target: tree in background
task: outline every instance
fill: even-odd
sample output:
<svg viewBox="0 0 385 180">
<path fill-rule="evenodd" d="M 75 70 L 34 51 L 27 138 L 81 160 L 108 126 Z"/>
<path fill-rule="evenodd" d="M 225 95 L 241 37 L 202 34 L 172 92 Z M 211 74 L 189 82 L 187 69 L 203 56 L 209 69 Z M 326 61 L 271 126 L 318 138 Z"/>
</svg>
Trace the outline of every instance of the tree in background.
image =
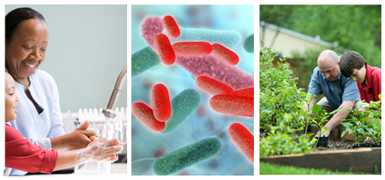
<svg viewBox="0 0 385 180">
<path fill-rule="evenodd" d="M 337 52 L 342 53 L 344 49 L 354 50 L 360 53 L 367 59 L 368 63 L 379 67 L 381 64 L 381 6 L 377 5 L 340 5 L 322 5 L 318 6 L 304 5 L 288 5 L 284 6 L 268 5 L 263 5 L 260 11 L 261 21 L 263 21 L 281 26 L 311 36 L 319 36 L 324 40 L 332 42 L 337 42 L 341 48 L 335 49 Z M 300 54 L 295 54 L 293 58 L 311 62 L 300 63 L 298 71 L 302 72 L 307 71 L 311 72 L 312 69 L 316 64 L 317 50 L 310 50 L 311 52 Z M 302 87 L 305 83 L 302 81 L 308 81 L 311 76 L 302 76 L 299 80 Z"/>
</svg>

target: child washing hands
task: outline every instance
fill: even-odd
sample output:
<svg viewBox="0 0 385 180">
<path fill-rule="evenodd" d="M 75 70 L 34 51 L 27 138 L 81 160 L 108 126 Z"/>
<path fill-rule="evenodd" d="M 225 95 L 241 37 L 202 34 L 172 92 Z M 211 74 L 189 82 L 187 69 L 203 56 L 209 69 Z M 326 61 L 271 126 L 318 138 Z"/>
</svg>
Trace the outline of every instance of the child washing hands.
<svg viewBox="0 0 385 180">
<path fill-rule="evenodd" d="M 123 148 L 119 141 L 115 139 L 109 140 L 97 138 L 86 147 L 81 149 L 65 151 L 58 151 L 54 149 L 44 149 L 37 145 L 33 144 L 14 128 L 10 126 L 8 122 L 16 119 L 16 115 L 15 108 L 17 104 L 18 97 L 15 91 L 15 81 L 7 72 L 5 75 L 5 132 L 5 166 L 8 168 L 13 168 L 33 173 L 39 172 L 42 173 L 50 173 L 53 171 L 70 168 L 83 163 L 89 160 L 104 161 L 113 161 L 117 160 L 117 153 Z"/>
</svg>

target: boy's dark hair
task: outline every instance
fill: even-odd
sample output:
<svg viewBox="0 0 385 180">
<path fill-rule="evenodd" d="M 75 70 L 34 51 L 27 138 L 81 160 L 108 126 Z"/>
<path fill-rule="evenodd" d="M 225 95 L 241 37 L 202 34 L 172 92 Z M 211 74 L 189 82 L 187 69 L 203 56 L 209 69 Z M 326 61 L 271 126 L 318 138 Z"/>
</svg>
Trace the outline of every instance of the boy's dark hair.
<svg viewBox="0 0 385 180">
<path fill-rule="evenodd" d="M 36 18 L 44 22 L 45 22 L 45 19 L 42 14 L 41 14 L 37 11 L 31 8 L 25 7 L 21 7 L 23 8 L 18 8 L 11 11 L 6 15 L 5 20 L 5 39 L 7 44 L 8 44 L 19 24 L 26 20 Z"/>
<path fill-rule="evenodd" d="M 354 69 L 361 69 L 365 64 L 365 59 L 358 53 L 354 51 L 347 51 L 340 57 L 340 61 L 339 64 L 341 72 L 344 76 L 349 77 L 352 75 Z"/>
</svg>

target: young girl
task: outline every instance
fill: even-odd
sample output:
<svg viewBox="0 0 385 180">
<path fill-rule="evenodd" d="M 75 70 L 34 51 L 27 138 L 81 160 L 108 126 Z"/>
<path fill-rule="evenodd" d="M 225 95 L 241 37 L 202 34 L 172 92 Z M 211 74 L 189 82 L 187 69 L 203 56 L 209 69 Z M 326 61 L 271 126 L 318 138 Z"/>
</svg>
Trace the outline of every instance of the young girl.
<svg viewBox="0 0 385 180">
<path fill-rule="evenodd" d="M 18 98 L 17 94 L 15 92 L 15 83 L 12 77 L 7 72 L 5 75 L 5 123 L 6 121 L 5 130 L 5 166 L 8 168 L 14 168 L 33 173 L 37 172 L 46 173 L 50 173 L 53 171 L 69 168 L 77 165 L 89 160 L 106 161 L 113 161 L 117 160 L 117 153 L 122 149 L 122 145 L 115 139 L 109 140 L 98 138 L 92 142 L 86 147 L 82 149 L 67 151 L 59 151 L 52 149 L 44 149 L 37 145 L 33 144 L 29 141 L 19 132 L 14 128 L 9 125 L 9 122 L 16 119 L 16 115 L 15 108 L 17 104 Z"/>
</svg>

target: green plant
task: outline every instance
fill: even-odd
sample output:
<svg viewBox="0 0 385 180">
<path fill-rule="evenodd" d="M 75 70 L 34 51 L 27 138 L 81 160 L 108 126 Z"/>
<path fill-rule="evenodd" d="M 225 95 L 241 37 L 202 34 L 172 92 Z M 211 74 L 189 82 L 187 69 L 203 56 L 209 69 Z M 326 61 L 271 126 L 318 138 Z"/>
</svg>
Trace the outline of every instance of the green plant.
<svg viewBox="0 0 385 180">
<path fill-rule="evenodd" d="M 328 113 L 319 105 L 314 105 L 310 112 L 306 112 L 304 106 L 308 99 L 305 92 L 300 88 L 297 87 L 293 73 L 286 62 L 286 59 L 278 57 L 275 52 L 267 48 L 263 48 L 260 52 L 260 133 L 260 153 L 261 157 L 276 155 L 280 155 L 300 153 L 304 153 L 312 151 L 317 140 L 312 138 L 315 132 L 323 129 L 326 123 L 338 110 Z M 377 144 L 381 142 L 381 106 L 380 102 L 372 102 L 366 111 L 361 111 L 354 109 L 342 124 L 344 130 L 342 135 L 351 134 L 355 136 L 356 143 L 372 141 Z"/>
<path fill-rule="evenodd" d="M 315 107 L 316 112 L 312 115 L 303 110 L 306 102 L 306 93 L 301 89 L 297 87 L 293 74 L 285 60 L 285 59 L 280 58 L 270 49 L 265 48 L 261 50 L 260 59 L 260 90 L 260 130 L 264 137 L 261 137 L 260 150 L 261 156 L 280 155 L 287 154 L 308 152 L 312 150 L 315 142 L 311 137 L 311 134 L 307 132 L 307 127 L 314 123 L 316 121 L 313 117 L 318 114 L 322 113 L 322 110 Z"/>
<path fill-rule="evenodd" d="M 371 102 L 368 108 L 364 110 L 354 109 L 344 121 L 342 124 L 343 130 L 341 136 L 343 137 L 349 135 L 353 136 L 354 143 L 358 143 L 359 144 L 363 143 L 374 144 L 381 144 L 381 105 L 380 101 L 377 102 Z"/>
<path fill-rule="evenodd" d="M 272 132 L 267 136 L 261 139 L 260 148 L 260 156 L 263 157 L 274 155 L 278 155 L 293 154 L 311 152 L 316 142 L 316 139 L 312 139 L 309 135 L 304 134 L 300 135 L 298 135 L 291 133 L 285 132 L 281 132 L 275 131 L 277 132 Z"/>
<path fill-rule="evenodd" d="M 289 125 L 293 128 L 300 130 L 305 124 L 303 106 L 305 102 L 306 94 L 301 89 L 297 88 L 294 76 L 287 63 L 285 63 L 285 59 L 278 58 L 274 52 L 270 49 L 265 48 L 261 50 L 260 67 L 261 71 L 260 72 L 260 107 L 261 130 L 268 132 L 272 126 L 285 127 Z"/>
</svg>

